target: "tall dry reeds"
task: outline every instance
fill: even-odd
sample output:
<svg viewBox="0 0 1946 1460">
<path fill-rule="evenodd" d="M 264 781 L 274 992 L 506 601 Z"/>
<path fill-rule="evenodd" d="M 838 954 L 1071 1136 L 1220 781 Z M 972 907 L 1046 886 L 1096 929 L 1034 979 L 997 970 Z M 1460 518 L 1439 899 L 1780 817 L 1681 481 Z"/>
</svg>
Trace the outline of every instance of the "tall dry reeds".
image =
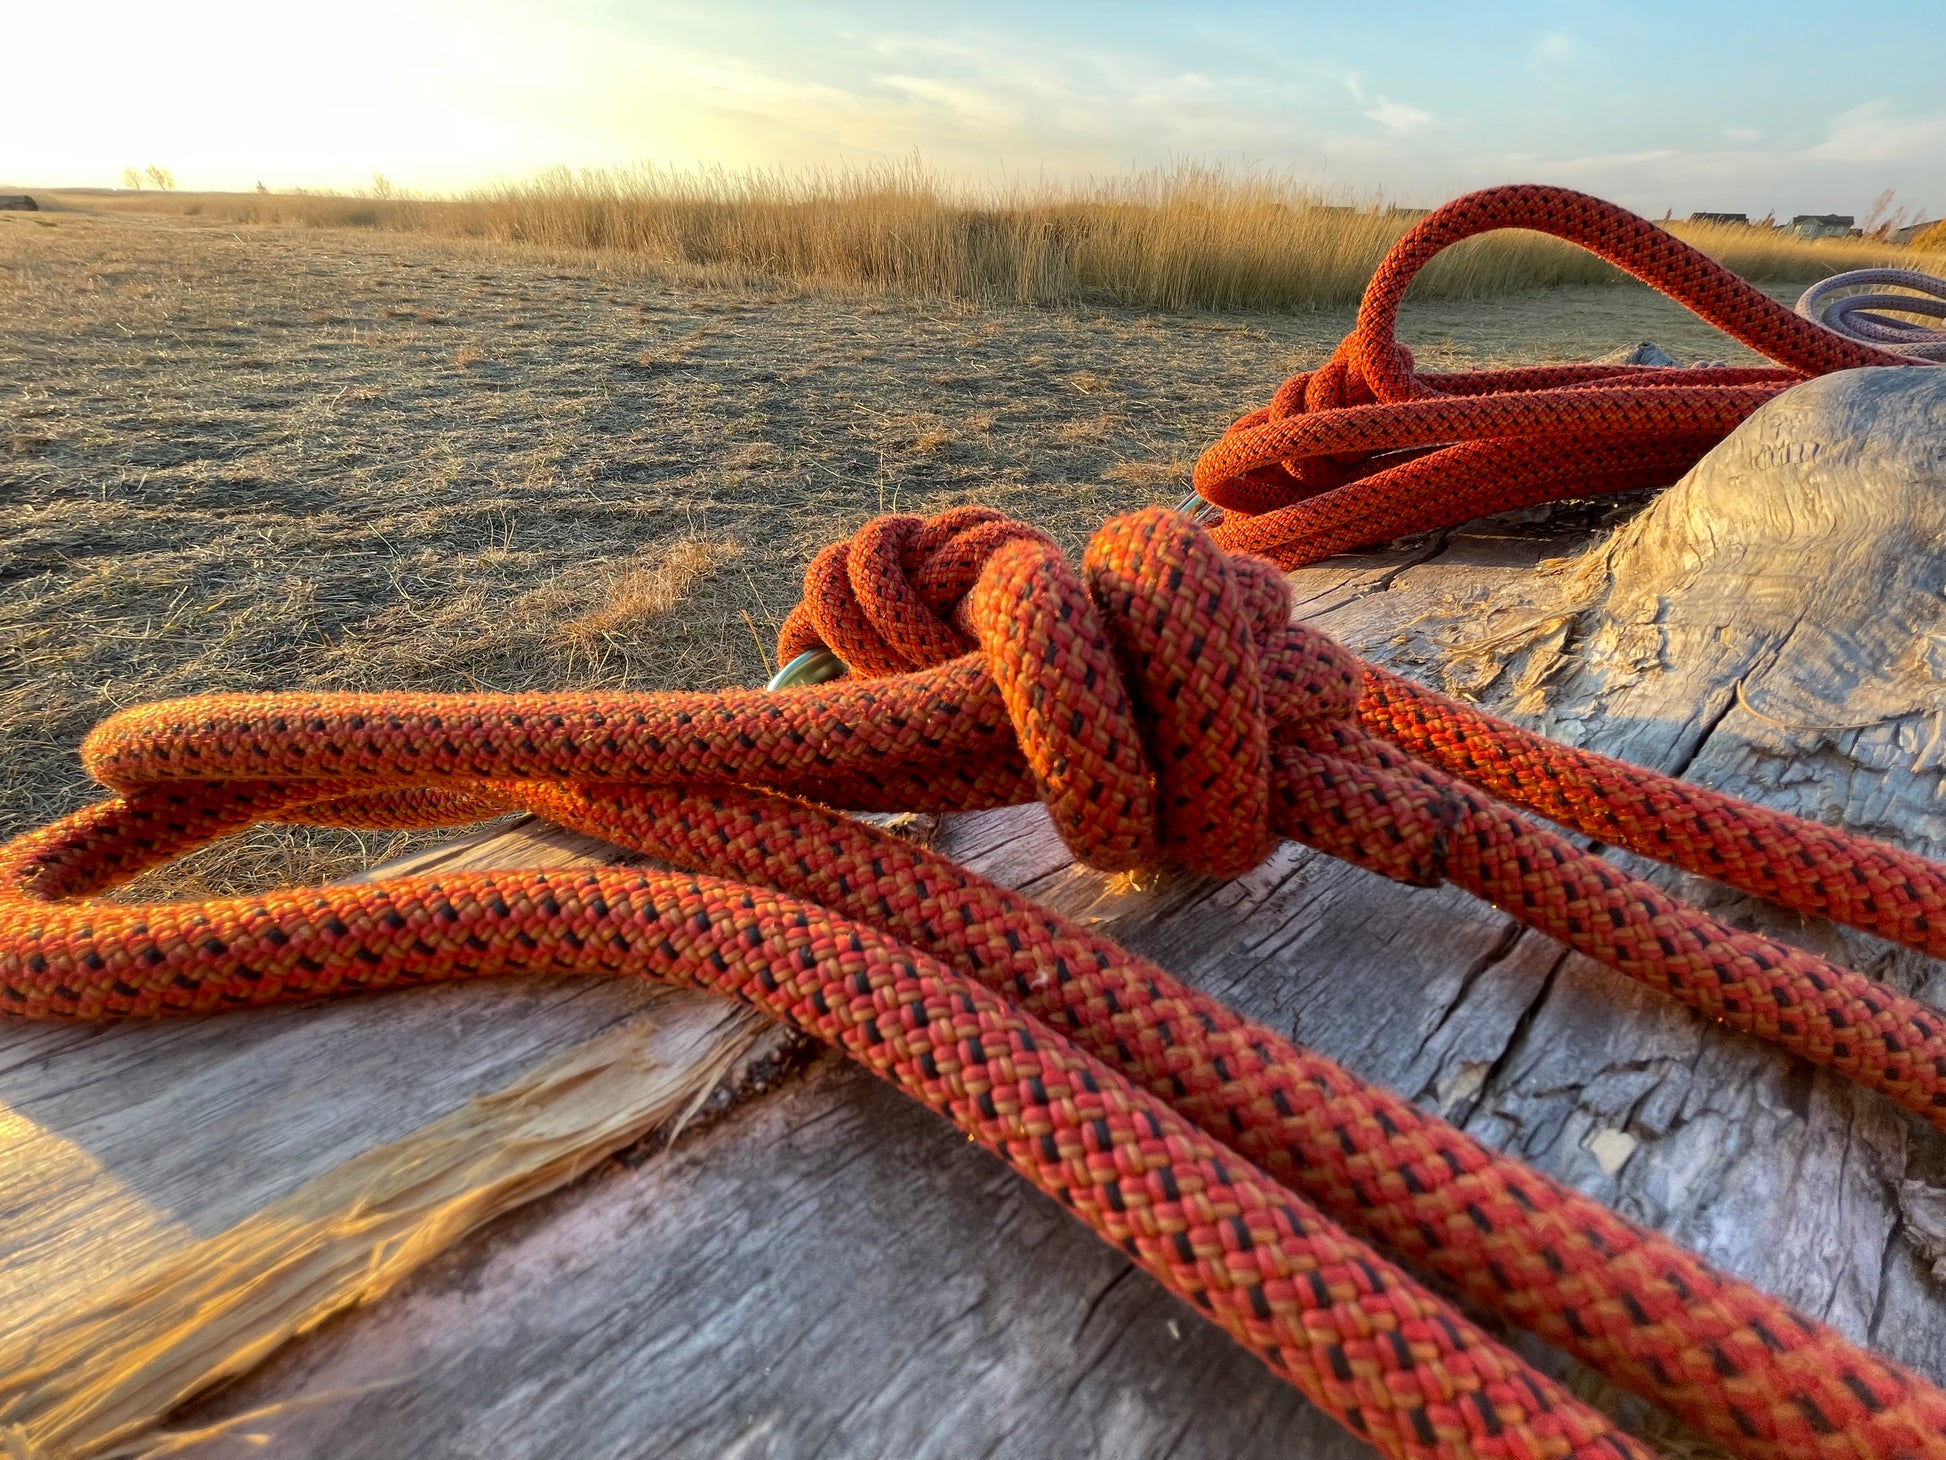
<svg viewBox="0 0 1946 1460">
<path fill-rule="evenodd" d="M 1393 206 L 1382 196 L 1329 195 L 1280 175 L 1188 165 L 1089 184 L 1018 185 L 981 191 L 951 184 L 915 163 L 838 171 L 562 170 L 445 199 L 277 194 L 142 194 L 87 198 L 85 205 L 200 214 L 223 222 L 390 229 L 566 250 L 612 251 L 650 262 L 946 297 L 1036 304 L 1113 303 L 1170 309 L 1278 309 L 1340 303 L 1358 298 L 1378 261 L 1420 212 Z M 1423 297 L 1473 297 L 1562 284 L 1614 282 L 1622 275 L 1586 252 L 1539 234 L 1506 230 L 1442 253 L 1413 286 Z M 1763 227 L 1671 225 L 1670 229 L 1754 281 L 1808 281 L 1852 268 L 1913 261 L 1913 250 L 1866 240 L 1803 240 Z"/>
</svg>

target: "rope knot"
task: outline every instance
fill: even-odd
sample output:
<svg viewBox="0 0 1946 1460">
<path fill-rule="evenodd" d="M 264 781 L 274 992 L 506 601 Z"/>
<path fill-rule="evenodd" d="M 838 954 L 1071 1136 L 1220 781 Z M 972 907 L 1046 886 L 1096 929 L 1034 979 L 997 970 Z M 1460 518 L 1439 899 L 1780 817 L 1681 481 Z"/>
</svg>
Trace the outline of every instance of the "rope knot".
<svg viewBox="0 0 1946 1460">
<path fill-rule="evenodd" d="M 1311 741 L 1317 727 L 1354 718 L 1363 676 L 1357 659 L 1324 634 L 1290 622 L 1290 598 L 1281 574 L 1266 562 L 1222 552 L 1204 530 L 1180 514 L 1155 507 L 1114 519 L 1094 536 L 1079 574 L 1045 534 L 983 509 L 961 508 L 932 519 L 882 517 L 818 556 L 806 576 L 806 598 L 784 626 L 780 656 L 825 644 L 863 678 L 922 669 L 978 649 L 1005 705 L 1023 757 L 1063 839 L 1079 860 L 1104 871 L 1134 870 L 1166 858 L 1217 877 L 1235 877 L 1263 860 L 1277 841 L 1272 831 L 1272 741 Z"/>
<path fill-rule="evenodd" d="M 889 514 L 869 520 L 853 538 L 828 544 L 806 568 L 804 599 L 789 612 L 779 634 L 779 664 L 809 649 L 827 648 L 841 658 L 854 676 L 873 678 L 921 670 L 974 651 L 978 644 L 964 616 L 964 604 L 987 561 L 1009 541 L 1029 540 L 1053 547 L 1044 532 L 988 507 L 964 506 L 928 518 Z"/>
</svg>

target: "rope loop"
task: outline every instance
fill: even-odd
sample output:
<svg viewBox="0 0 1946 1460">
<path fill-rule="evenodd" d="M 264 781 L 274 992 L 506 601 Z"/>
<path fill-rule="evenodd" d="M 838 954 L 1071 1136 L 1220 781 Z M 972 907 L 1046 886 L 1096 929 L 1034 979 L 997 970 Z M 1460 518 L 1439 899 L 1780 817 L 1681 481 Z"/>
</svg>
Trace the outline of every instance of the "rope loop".
<svg viewBox="0 0 1946 1460">
<path fill-rule="evenodd" d="M 854 676 L 874 678 L 920 670 L 973 651 L 976 638 L 958 613 L 985 564 L 1002 545 L 1018 539 L 1052 544 L 1043 532 L 991 508 L 965 505 L 926 519 L 908 515 L 885 515 L 870 520 L 853 538 L 829 544 L 815 556 L 806 570 L 804 598 L 786 617 L 779 639 L 779 664 L 811 649 L 826 648 L 839 655 Z"/>
<path fill-rule="evenodd" d="M 1401 535 L 1554 500 L 1668 485 L 1761 404 L 1790 384 L 1836 369 L 1918 363 L 1891 347 L 1844 335 L 1796 314 L 1664 229 L 1611 203 L 1564 188 L 1520 184 L 1475 192 L 1429 213 L 1393 245 L 1365 293 L 1354 329 L 1322 365 L 1286 381 L 1266 407 L 1239 418 L 1197 461 L 1195 493 L 1226 513 L 1214 531 L 1223 548 L 1262 555 L 1288 568 Z M 1584 248 L 1678 301 L 1732 337 L 1776 362 L 1776 367 L 1678 369 L 1610 364 L 1556 365 L 1443 374 L 1423 373 L 1395 335 L 1400 305 L 1417 274 L 1445 248 L 1487 232 L 1510 227 L 1542 232 Z"/>
<path fill-rule="evenodd" d="M 1875 345 L 1912 359 L 1946 363 L 1946 326 L 1921 324 L 1907 315 L 1946 322 L 1946 278 L 1911 269 L 1871 268 L 1841 273 L 1813 284 L 1798 300 L 1794 312 L 1848 339 Z M 1887 286 L 1909 293 L 1850 293 L 1846 291 Z"/>
</svg>

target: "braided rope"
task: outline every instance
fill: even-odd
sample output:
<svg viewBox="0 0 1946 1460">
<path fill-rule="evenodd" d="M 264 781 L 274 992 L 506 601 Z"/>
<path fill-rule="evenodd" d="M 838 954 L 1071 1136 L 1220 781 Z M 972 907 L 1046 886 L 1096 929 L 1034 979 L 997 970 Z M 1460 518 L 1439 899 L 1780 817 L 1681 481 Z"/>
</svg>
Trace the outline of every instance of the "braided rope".
<svg viewBox="0 0 1946 1460">
<path fill-rule="evenodd" d="M 1946 362 L 1946 328 L 1925 325 L 1875 312 L 1885 310 L 1946 321 L 1946 279 L 1916 270 L 1876 268 L 1845 272 L 1814 284 L 1798 299 L 1794 312 L 1848 339 L 1872 344 L 1914 359 Z M 1898 294 L 1845 294 L 1845 290 L 1883 285 L 1911 292 Z"/>
<path fill-rule="evenodd" d="M 1232 511 L 1216 535 L 1158 509 L 1109 522 L 1076 569 L 1037 530 L 983 509 L 881 519 L 814 559 L 779 653 L 835 649 L 849 677 L 780 694 L 216 695 L 120 713 L 89 735 L 83 760 L 114 797 L 0 848 L 0 1012 L 51 1019 L 198 1012 L 434 980 L 511 973 L 649 974 L 737 997 L 829 1042 L 953 1120 L 1386 1454 L 1398 1456 L 1642 1456 L 1642 1446 L 1514 1357 L 1378 1249 L 1445 1283 L 1465 1300 L 1564 1347 L 1742 1456 L 1946 1456 L 1946 1394 L 1642 1229 L 1178 984 L 1159 969 L 956 866 L 811 805 L 964 810 L 1040 799 L 1079 858 L 1112 870 L 1170 861 L 1230 876 L 1290 836 L 1412 885 L 1450 881 L 1718 1020 L 1830 1065 L 1946 1130 L 1946 1020 L 1908 998 L 1801 950 L 1720 925 L 1532 822 L 1508 805 L 1934 952 L 1946 871 L 1920 858 L 1547 742 L 1372 668 L 1291 616 L 1282 576 L 1222 538 L 1293 509 Z M 1345 476 L 1324 499 L 1415 468 L 1482 494 L 1509 467 L 1529 493 L 1587 470 L 1600 482 L 1673 465 L 1767 394 L 1777 372 L 1710 372 L 1723 387 L 1610 388 L 1614 372 L 1554 371 L 1541 389 L 1469 404 L 1498 381 L 1445 376 L 1439 400 L 1393 346 L 1384 297 L 1368 303 L 1331 386 L 1371 400 L 1258 420 L 1226 438 L 1244 491 L 1318 470 Z M 519 807 L 681 867 L 418 877 L 185 904 L 124 905 L 100 895 L 144 870 L 262 820 L 394 826 L 449 824 Z M 1746 298 L 1650 225 L 1626 229 L 1579 195 L 1530 189 L 1552 203 L 1527 217 L 1606 247 L 1776 346 L 1796 373 L 1863 363 L 1855 347 Z M 1430 249 L 1510 215 L 1501 189 L 1428 217 L 1374 283 L 1393 300 Z M 1424 523 L 1428 507 L 1362 496 L 1372 520 Z M 1427 429 L 1462 442 L 1424 453 Z"/>
<path fill-rule="evenodd" d="M 1797 314 L 1655 225 L 1612 204 L 1565 188 L 1517 184 L 1471 193 L 1428 214 L 1387 255 L 1366 292 L 1354 331 L 1323 366 L 1285 381 L 1266 407 L 1241 418 L 1199 458 L 1193 479 L 1199 496 L 1225 510 L 1216 537 L 1227 550 L 1258 554 L 1288 568 L 1401 535 L 1548 501 L 1669 485 L 1764 401 L 1810 376 L 1846 368 L 1917 363 L 1885 348 L 1841 336 Z M 1438 375 L 1414 372 L 1411 352 L 1395 340 L 1398 309 L 1413 278 L 1439 251 L 1468 237 L 1505 227 L 1535 229 L 1576 243 L 1668 295 L 1726 333 L 1777 362 L 1779 368 L 1668 368 L 1608 365 L 1564 365 Z"/>
</svg>

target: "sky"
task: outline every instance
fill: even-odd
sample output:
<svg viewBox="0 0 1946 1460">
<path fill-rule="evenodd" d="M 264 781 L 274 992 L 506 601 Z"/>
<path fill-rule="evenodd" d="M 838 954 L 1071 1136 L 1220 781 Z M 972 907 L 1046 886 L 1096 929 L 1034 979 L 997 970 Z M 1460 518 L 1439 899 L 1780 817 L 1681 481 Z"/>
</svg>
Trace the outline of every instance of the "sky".
<svg viewBox="0 0 1946 1460">
<path fill-rule="evenodd" d="M 1194 161 L 1272 170 L 1307 182 L 1424 205 L 1491 182 L 1534 180 L 1578 186 L 1654 215 L 1695 210 L 1865 213 L 1883 190 L 1930 219 L 1946 208 L 1946 4 L 1876 0 L 1863 20 L 1824 0 L 1471 3 L 1122 3 L 992 0 L 763 4 L 737 0 L 173 0 L 3 0 L 10 64 L 0 95 L 0 183 L 116 186 L 125 166 L 163 165 L 183 188 L 368 188 L 380 172 L 397 187 L 431 193 L 521 178 L 553 166 L 843 166 L 919 159 L 939 173 L 981 183 L 1084 178 Z"/>
</svg>

